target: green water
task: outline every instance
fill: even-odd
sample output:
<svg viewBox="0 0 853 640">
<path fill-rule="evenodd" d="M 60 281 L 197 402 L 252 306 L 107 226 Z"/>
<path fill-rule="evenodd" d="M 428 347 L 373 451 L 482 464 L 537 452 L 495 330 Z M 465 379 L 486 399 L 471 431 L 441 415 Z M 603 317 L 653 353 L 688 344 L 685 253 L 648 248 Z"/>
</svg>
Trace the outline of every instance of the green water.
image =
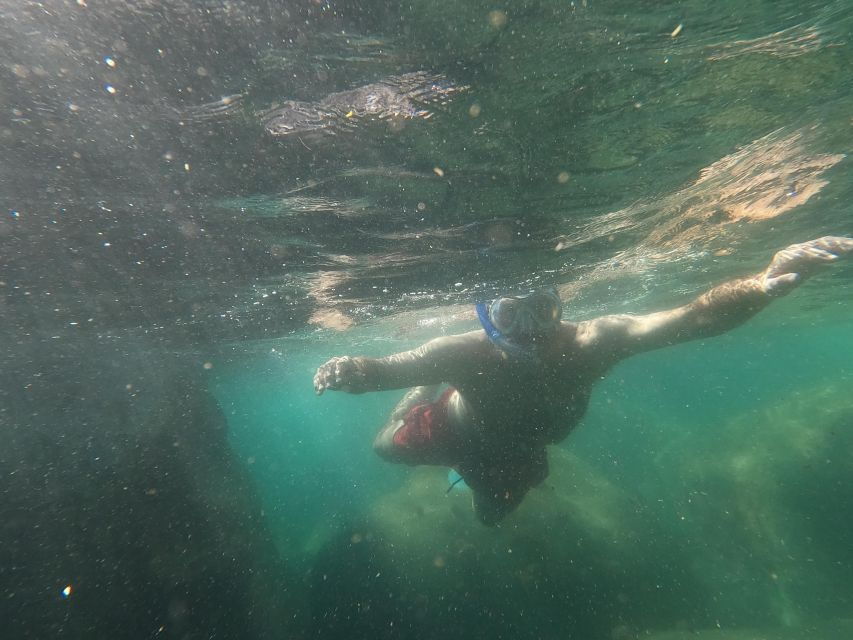
<svg viewBox="0 0 853 640">
<path fill-rule="evenodd" d="M 838 640 L 853 636 L 853 259 L 840 261 L 729 334 L 636 356 L 618 365 L 596 385 L 588 412 L 571 436 L 549 450 L 551 474 L 498 528 L 483 527 L 472 514 L 470 490 L 448 487 L 447 469 L 388 464 L 372 451 L 372 439 L 403 392 L 313 394 L 313 371 L 331 356 L 390 354 L 477 327 L 472 305 L 504 292 L 554 284 L 570 321 L 672 308 L 727 280 L 758 273 L 778 249 L 823 235 L 853 235 L 853 4 L 848 0 L 661 1 L 527 0 L 512 3 L 361 0 L 0 0 L 0 250 L 0 638 L 480 640 Z M 329 109 L 332 134 L 271 136 L 261 114 L 290 100 L 328 108 L 336 96 L 415 72 L 436 80 L 448 103 L 429 105 L 431 116 L 362 118 L 352 104 Z"/>
</svg>

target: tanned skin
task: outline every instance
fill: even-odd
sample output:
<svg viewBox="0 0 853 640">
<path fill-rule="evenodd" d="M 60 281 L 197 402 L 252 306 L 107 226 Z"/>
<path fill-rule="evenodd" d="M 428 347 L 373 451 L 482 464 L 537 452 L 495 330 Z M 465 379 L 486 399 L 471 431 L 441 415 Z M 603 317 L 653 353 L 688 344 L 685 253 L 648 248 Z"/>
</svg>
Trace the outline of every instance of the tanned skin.
<svg viewBox="0 0 853 640">
<path fill-rule="evenodd" d="M 494 524 L 519 503 L 530 486 L 517 488 L 518 460 L 538 468 L 536 477 L 526 482 L 533 487 L 547 476 L 545 446 L 562 441 L 584 416 L 593 386 L 617 363 L 637 353 L 721 334 L 743 323 L 778 297 L 786 294 L 825 265 L 853 252 L 853 239 L 829 236 L 790 246 L 776 253 L 766 269 L 752 276 L 719 285 L 684 306 L 648 315 L 609 315 L 578 323 L 561 322 L 551 332 L 535 337 L 536 360 L 525 361 L 509 358 L 481 330 L 434 339 L 415 349 L 381 358 L 349 357 L 332 358 L 318 369 L 313 382 L 318 395 L 328 389 L 356 393 L 413 387 L 376 438 L 375 448 L 386 460 L 411 463 L 396 456 L 391 437 L 408 409 L 418 402 L 431 402 L 435 385 L 446 384 L 456 390 L 448 400 L 449 422 L 461 439 L 465 463 L 454 464 L 474 491 L 475 510 L 485 523 Z"/>
</svg>

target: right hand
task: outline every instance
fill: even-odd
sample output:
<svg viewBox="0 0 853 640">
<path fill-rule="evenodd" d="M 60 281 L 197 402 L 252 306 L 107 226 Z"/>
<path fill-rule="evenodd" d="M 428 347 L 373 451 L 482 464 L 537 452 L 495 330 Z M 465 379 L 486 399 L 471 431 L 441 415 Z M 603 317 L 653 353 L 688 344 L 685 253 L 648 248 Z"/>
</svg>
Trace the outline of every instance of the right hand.
<svg viewBox="0 0 853 640">
<path fill-rule="evenodd" d="M 357 366 L 354 358 L 348 356 L 332 358 L 318 368 L 313 380 L 316 394 L 321 395 L 326 389 L 343 391 L 352 393 L 357 391 L 359 384 L 364 378 L 364 374 Z"/>
</svg>

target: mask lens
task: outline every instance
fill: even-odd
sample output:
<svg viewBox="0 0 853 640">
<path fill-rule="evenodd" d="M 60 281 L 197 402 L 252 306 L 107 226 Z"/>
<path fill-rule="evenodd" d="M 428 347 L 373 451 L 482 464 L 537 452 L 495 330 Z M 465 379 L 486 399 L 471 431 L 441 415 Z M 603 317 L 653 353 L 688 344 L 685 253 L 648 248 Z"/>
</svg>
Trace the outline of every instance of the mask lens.
<svg viewBox="0 0 853 640">
<path fill-rule="evenodd" d="M 549 327 L 557 322 L 561 314 L 561 306 L 558 300 L 552 295 L 548 294 L 544 294 L 530 298 L 529 309 L 535 324 L 540 328 L 545 328 Z"/>
<path fill-rule="evenodd" d="M 517 327 L 519 320 L 519 313 L 521 310 L 521 301 L 513 298 L 500 298 L 494 302 L 491 306 L 489 314 L 492 322 L 498 330 L 504 333 L 512 333 Z"/>
</svg>

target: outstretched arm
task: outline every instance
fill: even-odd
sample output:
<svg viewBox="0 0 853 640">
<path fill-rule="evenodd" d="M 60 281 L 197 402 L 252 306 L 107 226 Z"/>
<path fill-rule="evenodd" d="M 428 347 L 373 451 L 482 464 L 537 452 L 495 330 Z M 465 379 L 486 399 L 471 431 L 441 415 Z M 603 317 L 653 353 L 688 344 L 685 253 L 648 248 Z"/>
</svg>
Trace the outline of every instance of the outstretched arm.
<svg viewBox="0 0 853 640">
<path fill-rule="evenodd" d="M 321 394 L 327 389 L 356 393 L 404 388 L 455 381 L 474 365 L 483 344 L 483 331 L 475 331 L 470 333 L 436 338 L 413 350 L 399 353 L 382 358 L 352 357 L 348 356 L 333 358 L 318 368 L 314 378 L 314 387 L 317 394 Z"/>
<path fill-rule="evenodd" d="M 578 324 L 577 338 L 581 345 L 593 347 L 617 360 L 637 353 L 694 339 L 718 335 L 741 324 L 769 304 L 773 298 L 783 296 L 822 267 L 853 251 L 853 238 L 827 236 L 808 242 L 792 245 L 776 253 L 766 269 L 750 277 L 729 282 L 712 289 L 687 305 L 666 311 L 641 316 L 625 315 L 606 316 Z"/>
</svg>

